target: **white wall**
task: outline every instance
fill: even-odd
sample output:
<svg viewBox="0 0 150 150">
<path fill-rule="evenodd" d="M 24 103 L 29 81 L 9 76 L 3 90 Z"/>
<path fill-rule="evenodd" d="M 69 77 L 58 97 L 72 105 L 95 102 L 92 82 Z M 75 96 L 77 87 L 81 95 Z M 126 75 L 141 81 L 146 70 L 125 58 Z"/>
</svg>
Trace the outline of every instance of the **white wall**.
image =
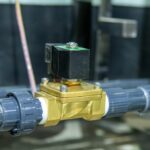
<svg viewBox="0 0 150 150">
<path fill-rule="evenodd" d="M 71 5 L 72 4 L 72 0 L 20 0 L 21 4 L 26 4 L 29 5 L 27 4 L 31 5 L 29 4 L 36 5 Z M 9 3 L 13 3 L 16 1 L 14 0 L 0 0 L 0 3 L 5 4 Z"/>
<path fill-rule="evenodd" d="M 19 1 L 23 4 L 41 5 L 72 5 L 72 1 L 74 0 L 21 0 Z M 150 0 L 112 0 L 112 1 L 114 5 L 122 6 L 126 6 L 141 7 L 150 7 Z M 0 0 L 0 3 L 4 4 L 13 3 L 16 1 L 14 0 Z M 91 0 L 93 5 L 93 6 L 97 6 L 99 5 L 101 0 Z"/>
<path fill-rule="evenodd" d="M 113 5 L 123 6 L 127 6 L 140 7 L 150 7 L 150 0 L 112 0 Z M 98 6 L 100 4 L 101 0 L 93 0 L 92 2 L 94 6 Z"/>
</svg>

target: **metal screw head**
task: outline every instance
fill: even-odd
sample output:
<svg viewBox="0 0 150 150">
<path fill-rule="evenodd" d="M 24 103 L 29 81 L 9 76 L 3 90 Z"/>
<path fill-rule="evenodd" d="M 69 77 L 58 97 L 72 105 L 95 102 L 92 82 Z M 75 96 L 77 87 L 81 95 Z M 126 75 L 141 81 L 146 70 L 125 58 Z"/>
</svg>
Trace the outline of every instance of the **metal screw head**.
<svg viewBox="0 0 150 150">
<path fill-rule="evenodd" d="M 63 92 L 67 92 L 68 91 L 68 87 L 65 85 L 61 85 L 60 87 L 60 91 Z"/>
<path fill-rule="evenodd" d="M 79 45 L 75 42 L 68 42 L 67 44 L 66 42 L 66 47 L 71 48 L 77 48 L 78 46 Z"/>
<path fill-rule="evenodd" d="M 101 85 L 99 82 L 95 82 L 94 84 L 96 89 L 99 89 Z"/>
<path fill-rule="evenodd" d="M 49 79 L 45 77 L 41 79 L 41 83 L 46 84 L 44 83 L 48 83 Z"/>
</svg>

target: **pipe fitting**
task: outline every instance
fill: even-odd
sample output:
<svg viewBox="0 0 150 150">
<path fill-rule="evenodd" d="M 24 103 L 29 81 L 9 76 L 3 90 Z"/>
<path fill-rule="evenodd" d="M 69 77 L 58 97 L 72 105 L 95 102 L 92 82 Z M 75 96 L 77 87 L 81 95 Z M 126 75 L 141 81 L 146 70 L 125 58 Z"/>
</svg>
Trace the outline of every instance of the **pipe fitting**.
<svg viewBox="0 0 150 150">
<path fill-rule="evenodd" d="M 7 131 L 16 136 L 24 134 L 28 134 L 31 133 L 38 123 L 39 122 L 41 121 L 42 117 L 42 111 L 41 104 L 39 101 L 32 97 L 31 93 L 30 93 L 26 91 L 22 91 L 18 92 L 12 92 L 6 95 L 8 96 L 4 97 L 6 98 L 0 99 L 0 131 Z"/>
</svg>

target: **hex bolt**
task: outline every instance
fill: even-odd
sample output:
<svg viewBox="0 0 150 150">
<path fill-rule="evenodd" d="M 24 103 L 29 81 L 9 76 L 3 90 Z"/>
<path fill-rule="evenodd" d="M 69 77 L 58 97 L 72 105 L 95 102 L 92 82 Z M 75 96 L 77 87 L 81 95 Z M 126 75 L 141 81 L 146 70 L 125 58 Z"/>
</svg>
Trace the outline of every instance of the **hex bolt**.
<svg viewBox="0 0 150 150">
<path fill-rule="evenodd" d="M 67 92 L 68 91 L 68 87 L 65 85 L 61 85 L 60 87 L 60 91 L 63 92 Z"/>
<path fill-rule="evenodd" d="M 95 85 L 95 89 L 99 89 L 101 85 L 99 82 L 95 82 L 94 85 Z"/>
<path fill-rule="evenodd" d="M 45 84 L 48 83 L 49 79 L 45 77 L 41 79 L 41 83 Z"/>
<path fill-rule="evenodd" d="M 78 46 L 79 45 L 75 42 L 68 42 L 67 44 L 66 42 L 66 47 L 69 48 L 77 48 Z"/>
</svg>

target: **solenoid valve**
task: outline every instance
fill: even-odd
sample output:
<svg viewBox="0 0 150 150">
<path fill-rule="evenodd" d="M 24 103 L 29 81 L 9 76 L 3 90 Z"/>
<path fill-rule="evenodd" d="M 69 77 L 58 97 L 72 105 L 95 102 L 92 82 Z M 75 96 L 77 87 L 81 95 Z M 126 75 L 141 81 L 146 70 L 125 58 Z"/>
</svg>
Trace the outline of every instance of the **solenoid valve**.
<svg viewBox="0 0 150 150">
<path fill-rule="evenodd" d="M 32 132 L 34 128 L 38 125 L 46 126 L 44 127 L 57 125 L 60 121 L 64 120 L 75 119 L 81 118 L 89 121 L 98 120 L 104 118 L 117 117 L 122 115 L 127 112 L 135 111 L 142 112 L 146 112 L 150 110 L 150 86 L 144 86 L 133 89 L 111 88 L 101 88 L 101 84 L 99 82 L 89 83 L 84 79 L 88 78 L 89 68 L 89 50 L 78 46 L 75 42 L 71 42 L 66 44 L 46 44 L 46 61 L 53 77 L 53 79 L 43 78 L 40 85 L 40 89 L 36 92 L 34 96 L 28 91 L 13 91 L 7 93 L 4 97 L 0 99 L 0 131 L 7 131 L 14 135 L 28 134 Z"/>
</svg>

